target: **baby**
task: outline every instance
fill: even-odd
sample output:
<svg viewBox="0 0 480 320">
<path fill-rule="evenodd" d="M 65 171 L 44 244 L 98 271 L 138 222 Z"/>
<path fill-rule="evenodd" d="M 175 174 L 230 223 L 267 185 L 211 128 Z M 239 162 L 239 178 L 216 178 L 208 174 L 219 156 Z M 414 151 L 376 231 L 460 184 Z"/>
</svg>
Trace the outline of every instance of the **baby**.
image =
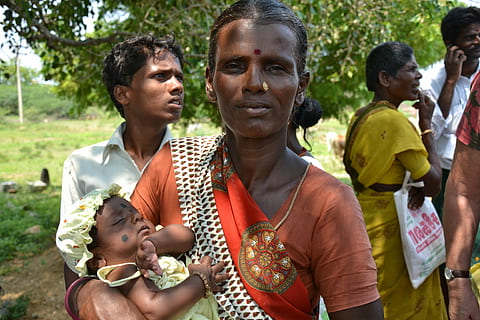
<svg viewBox="0 0 480 320">
<path fill-rule="evenodd" d="M 151 222 L 144 219 L 132 205 L 122 196 L 118 185 L 112 185 L 109 190 L 98 190 L 90 192 L 83 198 L 75 203 L 73 208 L 60 224 L 57 233 L 56 242 L 61 254 L 69 268 L 81 277 L 85 277 L 96 272 L 98 278 L 113 287 L 118 287 L 121 293 L 131 300 L 148 319 L 218 319 L 217 306 L 212 293 L 224 291 L 218 284 L 229 277 L 225 274 L 218 274 L 224 268 L 223 262 L 212 265 L 211 257 L 203 257 L 198 264 L 188 264 L 188 269 L 184 263 L 167 254 L 174 255 L 184 253 L 193 247 L 195 237 L 191 230 L 182 225 L 169 225 L 157 231 Z M 70 307 L 66 301 L 67 312 Z"/>
</svg>

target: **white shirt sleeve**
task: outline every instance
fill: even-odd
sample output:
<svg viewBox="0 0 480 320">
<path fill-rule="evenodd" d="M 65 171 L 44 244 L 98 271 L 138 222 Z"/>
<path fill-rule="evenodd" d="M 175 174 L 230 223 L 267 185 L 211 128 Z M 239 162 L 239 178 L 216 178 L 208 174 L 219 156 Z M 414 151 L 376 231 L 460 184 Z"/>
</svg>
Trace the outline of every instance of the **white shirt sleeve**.
<svg viewBox="0 0 480 320">
<path fill-rule="evenodd" d="M 439 106 L 435 100 L 435 108 L 432 116 L 431 123 L 432 128 L 434 131 L 434 139 L 437 140 L 441 136 L 443 132 L 448 126 L 448 125 L 451 121 L 452 117 L 450 113 L 446 119 L 444 118 Z"/>
<path fill-rule="evenodd" d="M 60 219 L 63 219 L 64 216 L 69 207 L 82 196 L 80 191 L 76 173 L 72 159 L 69 157 L 64 161 L 62 180 L 61 202 L 60 211 Z"/>
</svg>

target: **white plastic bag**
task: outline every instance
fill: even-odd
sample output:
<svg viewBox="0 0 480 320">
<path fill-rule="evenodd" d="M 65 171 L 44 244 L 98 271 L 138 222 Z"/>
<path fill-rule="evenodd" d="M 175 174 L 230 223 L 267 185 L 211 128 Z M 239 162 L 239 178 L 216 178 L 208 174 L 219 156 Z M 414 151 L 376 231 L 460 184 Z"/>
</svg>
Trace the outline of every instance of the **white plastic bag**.
<svg viewBox="0 0 480 320">
<path fill-rule="evenodd" d="M 423 182 L 409 182 L 411 173 L 407 170 L 401 189 L 394 193 L 394 198 L 398 216 L 403 249 L 404 258 L 413 288 L 418 288 L 431 273 L 441 264 L 445 262 L 445 246 L 443 229 L 437 213 L 430 199 L 425 197 L 422 208 L 414 210 L 408 209 L 408 192 L 411 187 L 423 187 Z"/>
</svg>

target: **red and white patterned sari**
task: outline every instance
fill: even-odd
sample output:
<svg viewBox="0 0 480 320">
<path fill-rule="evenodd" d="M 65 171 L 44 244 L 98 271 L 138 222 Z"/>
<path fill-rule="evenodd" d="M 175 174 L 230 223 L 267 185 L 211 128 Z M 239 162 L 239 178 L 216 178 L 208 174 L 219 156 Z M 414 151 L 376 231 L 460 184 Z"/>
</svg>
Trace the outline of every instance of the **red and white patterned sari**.
<svg viewBox="0 0 480 320">
<path fill-rule="evenodd" d="M 312 308 L 307 291 L 274 228 L 252 198 L 235 172 L 230 160 L 222 136 L 208 138 L 190 138 L 174 139 L 171 143 L 172 158 L 183 222 L 196 233 L 197 243 L 191 254 L 194 261 L 205 255 L 213 257 L 215 261 L 224 261 L 226 265 L 225 272 L 232 275 L 226 286 L 226 292 L 215 295 L 220 307 L 220 318 L 247 319 L 313 319 Z"/>
</svg>

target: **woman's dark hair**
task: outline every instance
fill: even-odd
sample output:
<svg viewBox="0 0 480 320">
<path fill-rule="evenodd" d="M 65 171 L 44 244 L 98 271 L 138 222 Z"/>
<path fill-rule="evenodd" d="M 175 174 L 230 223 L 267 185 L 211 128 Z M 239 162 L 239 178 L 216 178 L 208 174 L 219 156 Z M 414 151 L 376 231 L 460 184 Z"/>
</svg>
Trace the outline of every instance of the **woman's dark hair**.
<svg viewBox="0 0 480 320">
<path fill-rule="evenodd" d="M 462 31 L 464 29 L 473 23 L 480 23 L 480 8 L 471 6 L 466 8 L 462 7 L 457 7 L 450 10 L 447 14 L 442 20 L 441 25 L 441 30 L 443 41 L 447 44 L 456 42 L 457 38 Z"/>
<path fill-rule="evenodd" d="M 298 106 L 294 106 L 292 113 L 291 121 L 290 125 L 296 129 L 300 127 L 303 129 L 303 138 L 311 150 L 311 145 L 307 138 L 307 128 L 311 127 L 317 124 L 323 115 L 323 110 L 320 104 L 317 100 L 307 97 L 306 97 L 301 105 Z"/>
<path fill-rule="evenodd" d="M 114 95 L 114 89 L 116 85 L 130 86 L 134 74 L 145 65 L 148 59 L 157 56 L 161 51 L 165 50 L 173 54 L 179 61 L 183 69 L 183 55 L 181 47 L 175 43 L 175 39 L 172 35 L 164 38 L 157 38 L 150 34 L 147 35 L 139 35 L 124 41 L 115 45 L 109 54 L 104 58 L 103 67 L 103 82 L 111 98 L 121 116 L 124 117 L 124 112 L 123 107 L 116 99 Z"/>
<path fill-rule="evenodd" d="M 375 91 L 379 83 L 378 79 L 378 75 L 381 71 L 385 71 L 390 76 L 395 77 L 399 69 L 401 69 L 412 57 L 414 53 L 413 49 L 409 46 L 403 43 L 395 41 L 389 41 L 381 44 L 374 48 L 368 55 L 366 63 L 366 79 L 367 89 L 370 91 Z"/>
<path fill-rule="evenodd" d="M 218 36 L 219 31 L 226 25 L 234 21 L 244 19 L 253 20 L 254 23 L 262 25 L 272 24 L 276 23 L 288 26 L 296 36 L 297 40 L 297 45 L 296 56 L 298 68 L 298 75 L 301 76 L 305 72 L 308 42 L 306 28 L 300 20 L 289 7 L 276 0 L 240 0 L 229 7 L 220 14 L 215 21 L 211 29 L 210 34 L 208 57 L 208 65 L 212 76 L 215 72 L 215 65 Z"/>
</svg>

